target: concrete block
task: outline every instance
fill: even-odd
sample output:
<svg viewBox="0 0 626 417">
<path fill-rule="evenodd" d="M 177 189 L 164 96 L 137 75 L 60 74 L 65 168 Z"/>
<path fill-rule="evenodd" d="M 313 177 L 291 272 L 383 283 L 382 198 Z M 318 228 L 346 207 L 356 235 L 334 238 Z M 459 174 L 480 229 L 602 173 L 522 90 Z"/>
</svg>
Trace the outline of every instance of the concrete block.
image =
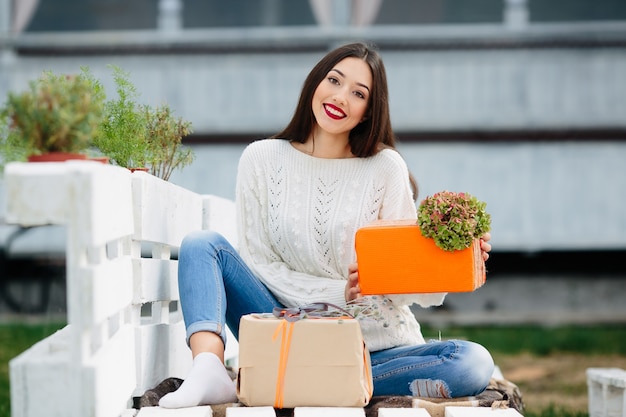
<svg viewBox="0 0 626 417">
<path fill-rule="evenodd" d="M 294 417 L 365 417 L 365 413 L 363 408 L 353 407 L 296 407 L 294 410 Z"/>
<path fill-rule="evenodd" d="M 618 368 L 587 368 L 588 397 L 589 403 L 589 417 L 626 417 L 626 371 Z"/>
<path fill-rule="evenodd" d="M 432 417 L 427 410 L 422 408 L 380 408 L 378 411 L 378 417 Z"/>
<path fill-rule="evenodd" d="M 270 406 L 262 406 L 258 407 L 228 407 L 226 410 L 226 417 L 276 417 L 276 414 L 274 408 Z"/>
<path fill-rule="evenodd" d="M 523 417 L 520 413 L 514 409 L 510 408 L 504 409 L 493 409 L 489 407 L 468 407 L 450 406 L 445 408 L 445 417 Z"/>
<path fill-rule="evenodd" d="M 169 409 L 158 407 L 144 407 L 139 410 L 137 417 L 212 417 L 213 414 L 210 406 L 200 406 L 198 407 L 193 407 L 177 409 Z"/>
</svg>

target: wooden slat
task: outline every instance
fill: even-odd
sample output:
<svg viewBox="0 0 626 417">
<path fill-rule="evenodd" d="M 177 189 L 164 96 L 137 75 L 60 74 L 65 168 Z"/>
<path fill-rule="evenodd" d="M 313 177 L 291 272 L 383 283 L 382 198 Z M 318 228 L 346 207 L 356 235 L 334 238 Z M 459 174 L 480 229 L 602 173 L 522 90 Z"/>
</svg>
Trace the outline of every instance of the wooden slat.
<svg viewBox="0 0 626 417">
<path fill-rule="evenodd" d="M 68 185 L 68 178 L 66 174 L 65 164 L 61 163 L 33 164 L 23 163 L 10 163 L 5 168 L 6 195 L 7 205 L 7 223 L 18 223 L 24 226 L 29 226 L 51 224 L 64 224 L 68 219 L 69 209 L 67 191 Z"/>
<path fill-rule="evenodd" d="M 205 195 L 203 198 L 203 220 L 202 225 L 203 229 L 208 229 L 216 231 L 222 234 L 236 248 L 238 244 L 238 239 L 236 227 L 236 220 L 235 203 L 231 200 L 226 199 L 215 195 Z"/>
<path fill-rule="evenodd" d="M 93 390 L 84 390 L 82 401 L 85 405 L 85 415 L 97 417 L 106 417 L 117 416 L 128 407 L 133 389 L 136 385 L 136 375 L 135 342 L 133 328 L 128 325 L 120 329 L 106 344 L 85 366 L 82 370 L 83 383 L 85 387 L 91 386 Z"/>
<path fill-rule="evenodd" d="M 65 328 L 42 340 L 10 361 L 11 399 L 12 417 L 49 416 L 79 416 L 78 411 L 79 402 L 75 398 L 80 385 L 74 373 L 76 369 L 72 366 L 69 346 L 71 328 L 67 325 Z"/>
<path fill-rule="evenodd" d="M 137 417 L 212 417 L 213 415 L 211 406 L 200 406 L 198 407 L 194 407 L 179 409 L 168 409 L 157 407 L 142 407 L 137 414 Z"/>
<path fill-rule="evenodd" d="M 177 269 L 178 263 L 174 260 L 166 260 L 143 258 L 143 259 L 133 259 L 134 271 L 134 278 L 138 281 L 135 286 L 136 290 L 133 299 L 133 304 L 142 304 L 147 302 L 177 300 L 179 299 L 177 277 Z"/>
<path fill-rule="evenodd" d="M 84 326 L 92 326 L 123 310 L 131 305 L 133 298 L 132 262 L 129 257 L 120 258 L 95 266 L 82 268 L 80 282 L 82 296 L 81 309 L 82 322 Z"/>
<path fill-rule="evenodd" d="M 202 198 L 197 194 L 178 186 L 142 172 L 134 172 L 132 181 L 135 224 L 135 239 L 161 243 L 177 247 L 185 235 L 194 230 L 200 230 L 202 223 Z"/>
<path fill-rule="evenodd" d="M 144 325 L 135 329 L 137 344 L 137 384 L 134 390 L 134 396 L 140 396 L 147 390 L 154 387 L 163 380 L 169 377 L 185 378 L 191 364 L 191 353 L 185 342 L 185 332 L 183 323 L 179 322 L 171 325 L 164 324 Z"/>
</svg>

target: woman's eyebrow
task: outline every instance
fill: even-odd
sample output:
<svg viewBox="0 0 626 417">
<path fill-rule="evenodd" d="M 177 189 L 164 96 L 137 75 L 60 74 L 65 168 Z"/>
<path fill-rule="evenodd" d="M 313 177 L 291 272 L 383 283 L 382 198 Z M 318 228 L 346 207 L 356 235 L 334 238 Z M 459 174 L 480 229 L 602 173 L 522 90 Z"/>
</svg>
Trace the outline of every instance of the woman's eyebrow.
<svg viewBox="0 0 626 417">
<path fill-rule="evenodd" d="M 368 90 L 368 92 L 371 92 L 369 87 L 366 85 L 362 83 L 358 82 L 356 82 L 356 84 Z M 341 76 L 344 78 L 345 78 L 345 76 L 343 72 L 335 68 L 334 68 L 330 71 L 334 71 L 336 72 Z"/>
</svg>

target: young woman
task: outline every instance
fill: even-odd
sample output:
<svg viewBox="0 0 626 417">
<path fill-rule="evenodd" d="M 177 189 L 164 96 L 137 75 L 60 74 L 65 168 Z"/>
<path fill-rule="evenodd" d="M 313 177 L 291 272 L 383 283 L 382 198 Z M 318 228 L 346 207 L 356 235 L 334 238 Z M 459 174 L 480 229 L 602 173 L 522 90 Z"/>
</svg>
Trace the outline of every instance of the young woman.
<svg viewBox="0 0 626 417">
<path fill-rule="evenodd" d="M 179 252 L 179 287 L 188 340 L 194 359 L 192 369 L 179 390 L 162 397 L 161 407 L 174 408 L 236 401 L 236 388 L 224 368 L 225 324 L 237 335 L 240 316 L 254 312 L 271 312 L 275 306 L 292 307 L 323 301 L 342 306 L 360 296 L 354 239 L 357 229 L 379 219 L 399 219 L 416 218 L 416 188 L 405 162 L 397 152 L 390 122 L 385 68 L 377 51 L 367 44 L 355 43 L 337 48 L 326 55 L 312 70 L 306 80 L 294 115 L 288 126 L 273 138 L 254 142 L 245 149 L 239 162 L 236 195 L 239 241 L 238 252 L 218 233 L 207 231 L 193 233 L 184 239 Z M 462 341 L 425 342 L 409 305 L 417 303 L 423 307 L 442 304 L 445 294 L 417 294 L 406 296 L 370 297 L 385 313 L 384 320 L 363 321 L 362 330 L 371 355 L 375 395 L 408 395 L 447 398 L 479 394 L 486 387 L 493 371 L 493 360 L 485 348 L 472 342 Z M 487 259 L 490 248 L 488 233 L 482 240 L 483 258 Z"/>
</svg>

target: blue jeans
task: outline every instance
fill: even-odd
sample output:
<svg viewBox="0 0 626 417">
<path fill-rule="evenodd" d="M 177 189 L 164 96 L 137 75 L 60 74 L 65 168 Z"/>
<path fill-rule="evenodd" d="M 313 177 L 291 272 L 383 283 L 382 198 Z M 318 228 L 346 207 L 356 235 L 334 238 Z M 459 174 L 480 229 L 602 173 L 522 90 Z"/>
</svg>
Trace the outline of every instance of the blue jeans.
<svg viewBox="0 0 626 417">
<path fill-rule="evenodd" d="M 266 287 L 259 281 L 229 242 L 220 234 L 210 231 L 193 232 L 185 237 L 180 247 L 178 272 L 180 299 L 187 332 L 187 339 L 197 331 L 209 331 L 218 334 L 226 344 L 225 323 L 237 338 L 240 317 L 250 313 L 271 312 L 274 307 L 283 307 Z M 493 360 L 485 348 L 472 342 L 456 341 L 430 342 L 422 345 L 398 347 L 371 353 L 374 395 L 405 395 L 449 398 L 476 395 L 485 390 L 493 371 Z"/>
</svg>

